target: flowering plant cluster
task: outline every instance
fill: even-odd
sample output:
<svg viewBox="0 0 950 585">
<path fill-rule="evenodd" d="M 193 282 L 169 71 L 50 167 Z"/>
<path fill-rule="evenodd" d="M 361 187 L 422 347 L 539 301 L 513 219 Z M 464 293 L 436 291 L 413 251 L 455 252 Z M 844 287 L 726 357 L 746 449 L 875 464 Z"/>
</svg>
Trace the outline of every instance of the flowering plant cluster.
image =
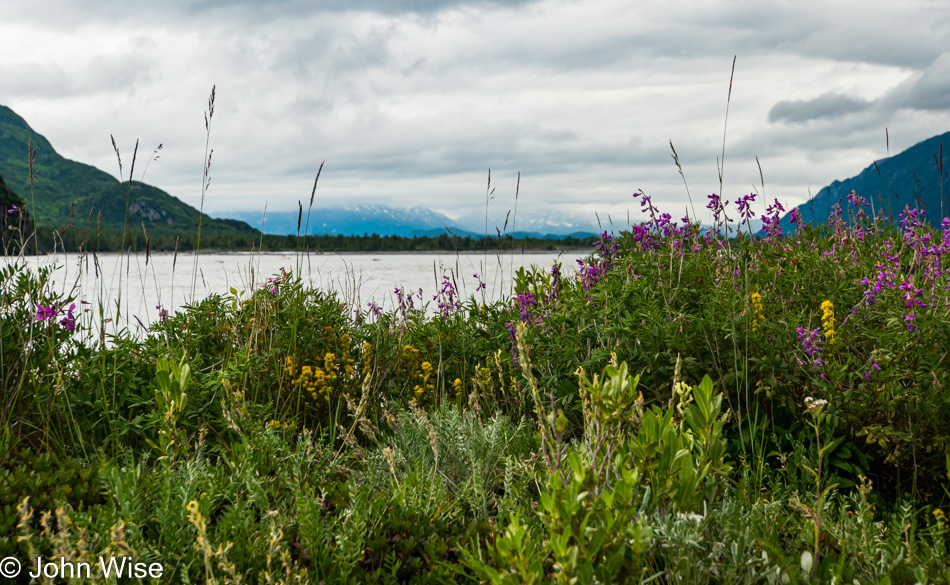
<svg viewBox="0 0 950 585">
<path fill-rule="evenodd" d="M 36 304 L 36 314 L 33 321 L 43 323 L 50 327 L 58 325 L 70 332 L 75 331 L 76 327 L 74 311 L 76 307 L 75 303 L 71 303 L 68 309 L 64 310 L 54 306 L 44 306 L 40 304 Z"/>
<path fill-rule="evenodd" d="M 440 314 L 444 317 L 459 313 L 461 309 L 461 303 L 454 281 L 447 275 L 443 275 L 442 285 L 438 293 L 432 297 L 434 301 L 438 301 L 438 307 Z"/>
</svg>

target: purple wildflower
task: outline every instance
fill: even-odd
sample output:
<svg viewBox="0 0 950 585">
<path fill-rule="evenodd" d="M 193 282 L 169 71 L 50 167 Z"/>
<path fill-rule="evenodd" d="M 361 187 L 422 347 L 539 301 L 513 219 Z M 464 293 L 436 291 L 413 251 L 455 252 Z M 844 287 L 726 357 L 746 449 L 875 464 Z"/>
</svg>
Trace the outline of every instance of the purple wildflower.
<svg viewBox="0 0 950 585">
<path fill-rule="evenodd" d="M 874 370 L 881 370 L 880 366 L 876 362 L 872 357 L 871 362 L 871 370 L 865 373 L 864 376 L 865 381 L 870 380 L 871 377 Z"/>
<path fill-rule="evenodd" d="M 373 301 L 367 302 L 366 306 L 368 307 L 373 316 L 378 318 L 382 311 L 382 308 Z"/>
<path fill-rule="evenodd" d="M 756 193 L 751 193 L 738 199 L 736 203 L 739 212 L 740 220 L 744 221 L 750 219 L 755 215 L 751 208 L 751 203 L 753 203 L 756 197 Z"/>
<path fill-rule="evenodd" d="M 59 309 L 51 306 L 48 307 L 37 304 L 37 312 L 34 321 L 38 322 L 43 321 L 53 321 L 60 311 Z"/>
<path fill-rule="evenodd" d="M 820 327 L 813 330 L 809 330 L 803 327 L 797 327 L 796 330 L 798 334 L 797 339 L 802 342 L 802 346 L 805 354 L 811 358 L 813 368 L 819 368 L 824 365 L 822 357 L 823 348 L 822 347 L 823 340 Z M 799 365 L 803 364 L 802 360 L 798 360 Z"/>
<path fill-rule="evenodd" d="M 71 332 L 75 331 L 75 320 L 73 312 L 76 306 L 73 302 L 67 310 L 67 315 L 60 321 L 60 325 L 66 329 Z"/>
<path fill-rule="evenodd" d="M 480 279 L 480 276 L 476 273 L 474 273 L 473 276 L 478 282 L 479 284 L 477 285 L 475 290 L 477 291 L 486 289 L 487 287 L 486 283 Z"/>
<path fill-rule="evenodd" d="M 448 317 L 451 313 L 460 311 L 461 305 L 455 287 L 449 276 L 443 276 L 442 288 L 437 294 L 433 296 L 433 300 L 438 300 L 438 306 L 443 316 Z"/>
<path fill-rule="evenodd" d="M 857 194 L 853 190 L 847 197 L 849 201 L 853 206 L 860 207 L 864 207 L 869 205 L 867 201 L 864 197 L 855 195 Z"/>
</svg>

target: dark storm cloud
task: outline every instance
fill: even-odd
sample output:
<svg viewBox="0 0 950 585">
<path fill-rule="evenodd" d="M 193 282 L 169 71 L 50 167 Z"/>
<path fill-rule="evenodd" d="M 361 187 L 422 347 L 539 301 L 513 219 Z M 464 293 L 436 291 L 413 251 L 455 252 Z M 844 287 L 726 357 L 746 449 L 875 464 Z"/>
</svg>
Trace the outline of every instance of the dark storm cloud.
<svg viewBox="0 0 950 585">
<path fill-rule="evenodd" d="M 793 101 L 785 100 L 776 103 L 769 112 L 768 117 L 769 122 L 782 122 L 803 123 L 818 119 L 836 119 L 850 114 L 864 111 L 871 107 L 871 103 L 862 99 L 858 99 L 845 95 L 833 93 L 825 93 L 814 99 Z"/>
</svg>

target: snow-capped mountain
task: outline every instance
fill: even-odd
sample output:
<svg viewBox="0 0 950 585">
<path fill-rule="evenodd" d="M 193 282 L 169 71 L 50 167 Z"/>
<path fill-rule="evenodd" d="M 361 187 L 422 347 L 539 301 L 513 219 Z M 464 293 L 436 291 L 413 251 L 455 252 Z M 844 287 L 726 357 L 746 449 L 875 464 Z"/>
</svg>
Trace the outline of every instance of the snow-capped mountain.
<svg viewBox="0 0 950 585">
<path fill-rule="evenodd" d="M 403 236 L 426 235 L 443 232 L 446 227 L 455 232 L 453 221 L 446 216 L 423 207 L 401 208 L 378 205 L 360 205 L 348 207 L 311 209 L 308 222 L 308 210 L 287 212 L 234 212 L 230 215 L 259 228 L 263 225 L 264 233 L 282 235 L 304 234 L 337 235 L 359 235 L 375 233 L 382 236 L 391 235 Z M 298 232 L 298 217 L 300 222 Z"/>
<path fill-rule="evenodd" d="M 338 235 L 361 235 L 374 233 L 381 236 L 431 236 L 445 233 L 448 228 L 454 235 L 478 237 L 486 235 L 485 213 L 470 212 L 454 220 L 443 214 L 424 207 L 399 208 L 382 205 L 359 205 L 347 207 L 313 209 L 308 213 L 305 208 L 300 216 L 298 211 L 284 212 L 239 212 L 229 213 L 230 217 L 244 221 L 268 234 L 285 235 L 303 234 Z M 543 237 L 584 236 L 599 232 L 595 217 L 587 219 L 577 214 L 554 212 L 515 216 L 506 212 L 491 212 L 488 219 L 487 236 L 494 237 L 500 232 L 504 235 L 514 234 L 518 237 Z M 604 229 L 611 229 L 606 223 Z"/>
</svg>

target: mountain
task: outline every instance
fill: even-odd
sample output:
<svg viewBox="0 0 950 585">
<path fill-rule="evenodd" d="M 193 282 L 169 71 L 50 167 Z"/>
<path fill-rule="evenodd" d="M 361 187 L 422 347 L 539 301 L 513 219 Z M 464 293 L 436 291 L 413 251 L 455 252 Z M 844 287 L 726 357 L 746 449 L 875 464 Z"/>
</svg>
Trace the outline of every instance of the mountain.
<svg viewBox="0 0 950 585">
<path fill-rule="evenodd" d="M 352 207 L 312 209 L 309 213 L 309 228 L 307 224 L 308 211 L 304 210 L 300 221 L 299 232 L 302 236 L 306 230 L 310 235 L 360 235 L 374 233 L 381 236 L 396 235 L 400 236 L 427 235 L 445 233 L 445 228 L 450 227 L 456 233 L 452 220 L 446 216 L 423 207 L 403 208 L 396 208 L 383 205 L 361 205 Z M 288 212 L 278 212 L 268 211 L 266 215 L 262 212 L 231 212 L 231 216 L 259 228 L 263 225 L 264 234 L 289 235 L 298 234 L 298 211 Z"/>
<path fill-rule="evenodd" d="M 0 106 L 0 174 L 12 190 L 26 200 L 30 212 L 35 211 L 36 224 L 58 228 L 73 222 L 81 227 L 90 224 L 95 228 L 101 212 L 101 226 L 104 231 L 122 231 L 125 220 L 127 204 L 132 228 L 138 231 L 143 223 L 150 233 L 172 233 L 195 234 L 200 214 L 197 210 L 158 188 L 136 181 L 121 181 L 94 167 L 67 159 L 58 154 L 47 139 L 34 131 L 23 118 L 5 106 Z M 216 220 L 205 215 L 202 224 L 202 234 L 254 234 L 256 230 L 244 223 L 231 220 Z M 33 164 L 34 180 L 31 188 L 28 144 L 36 151 Z"/>
<path fill-rule="evenodd" d="M 845 212 L 852 207 L 846 197 L 853 191 L 873 205 L 873 211 L 878 215 L 890 216 L 896 221 L 906 205 L 925 210 L 925 217 L 931 225 L 939 226 L 943 217 L 950 215 L 950 183 L 946 166 L 941 160 L 944 144 L 950 157 L 950 131 L 921 142 L 900 153 L 870 165 L 859 174 L 843 181 L 836 181 L 820 190 L 812 199 L 797 208 L 805 221 L 814 224 L 824 222 L 829 218 L 832 206 L 840 200 L 842 208 Z M 790 223 L 791 213 L 791 209 L 779 222 L 785 233 L 793 233 L 794 225 Z M 871 207 L 865 211 L 870 215 Z"/>
<path fill-rule="evenodd" d="M 25 204 L 21 197 L 20 197 L 7 186 L 2 176 L 0 176 L 0 213 L 2 213 L 16 209 L 25 208 Z"/>
<path fill-rule="evenodd" d="M 360 205 L 350 207 L 311 209 L 308 228 L 306 209 L 300 216 L 299 234 L 307 232 L 312 235 L 361 235 L 374 233 L 381 236 L 438 236 L 448 231 L 457 236 L 484 237 L 484 224 L 479 228 L 471 217 L 466 217 L 461 220 L 453 220 L 442 214 L 423 207 L 400 208 L 383 205 Z M 577 239 L 595 234 L 596 227 L 579 222 L 575 224 L 565 221 L 560 217 L 545 217 L 518 221 L 516 238 L 527 237 L 557 239 L 570 235 Z M 231 216 L 258 228 L 263 225 L 264 234 L 293 235 L 298 233 L 298 212 L 269 212 L 265 215 L 261 212 L 230 212 Z M 497 236 L 493 222 L 489 227 L 489 236 Z M 502 230 L 505 218 L 501 216 L 497 228 Z M 511 234 L 512 222 L 508 223 L 506 234 Z"/>
<path fill-rule="evenodd" d="M 626 218 L 609 218 L 605 215 L 601 217 L 603 227 L 598 226 L 597 218 L 593 213 L 585 215 L 575 212 L 555 210 L 535 210 L 523 205 L 517 214 L 512 210 L 498 206 L 490 210 L 488 221 L 488 235 L 494 235 L 496 227 L 503 232 L 511 232 L 513 228 L 517 230 L 517 237 L 522 237 L 522 234 L 532 234 L 536 236 L 553 238 L 571 235 L 575 237 L 601 234 L 605 230 L 623 229 L 627 227 Z M 473 209 L 457 219 L 457 224 L 477 234 L 485 234 L 485 210 Z"/>
</svg>

